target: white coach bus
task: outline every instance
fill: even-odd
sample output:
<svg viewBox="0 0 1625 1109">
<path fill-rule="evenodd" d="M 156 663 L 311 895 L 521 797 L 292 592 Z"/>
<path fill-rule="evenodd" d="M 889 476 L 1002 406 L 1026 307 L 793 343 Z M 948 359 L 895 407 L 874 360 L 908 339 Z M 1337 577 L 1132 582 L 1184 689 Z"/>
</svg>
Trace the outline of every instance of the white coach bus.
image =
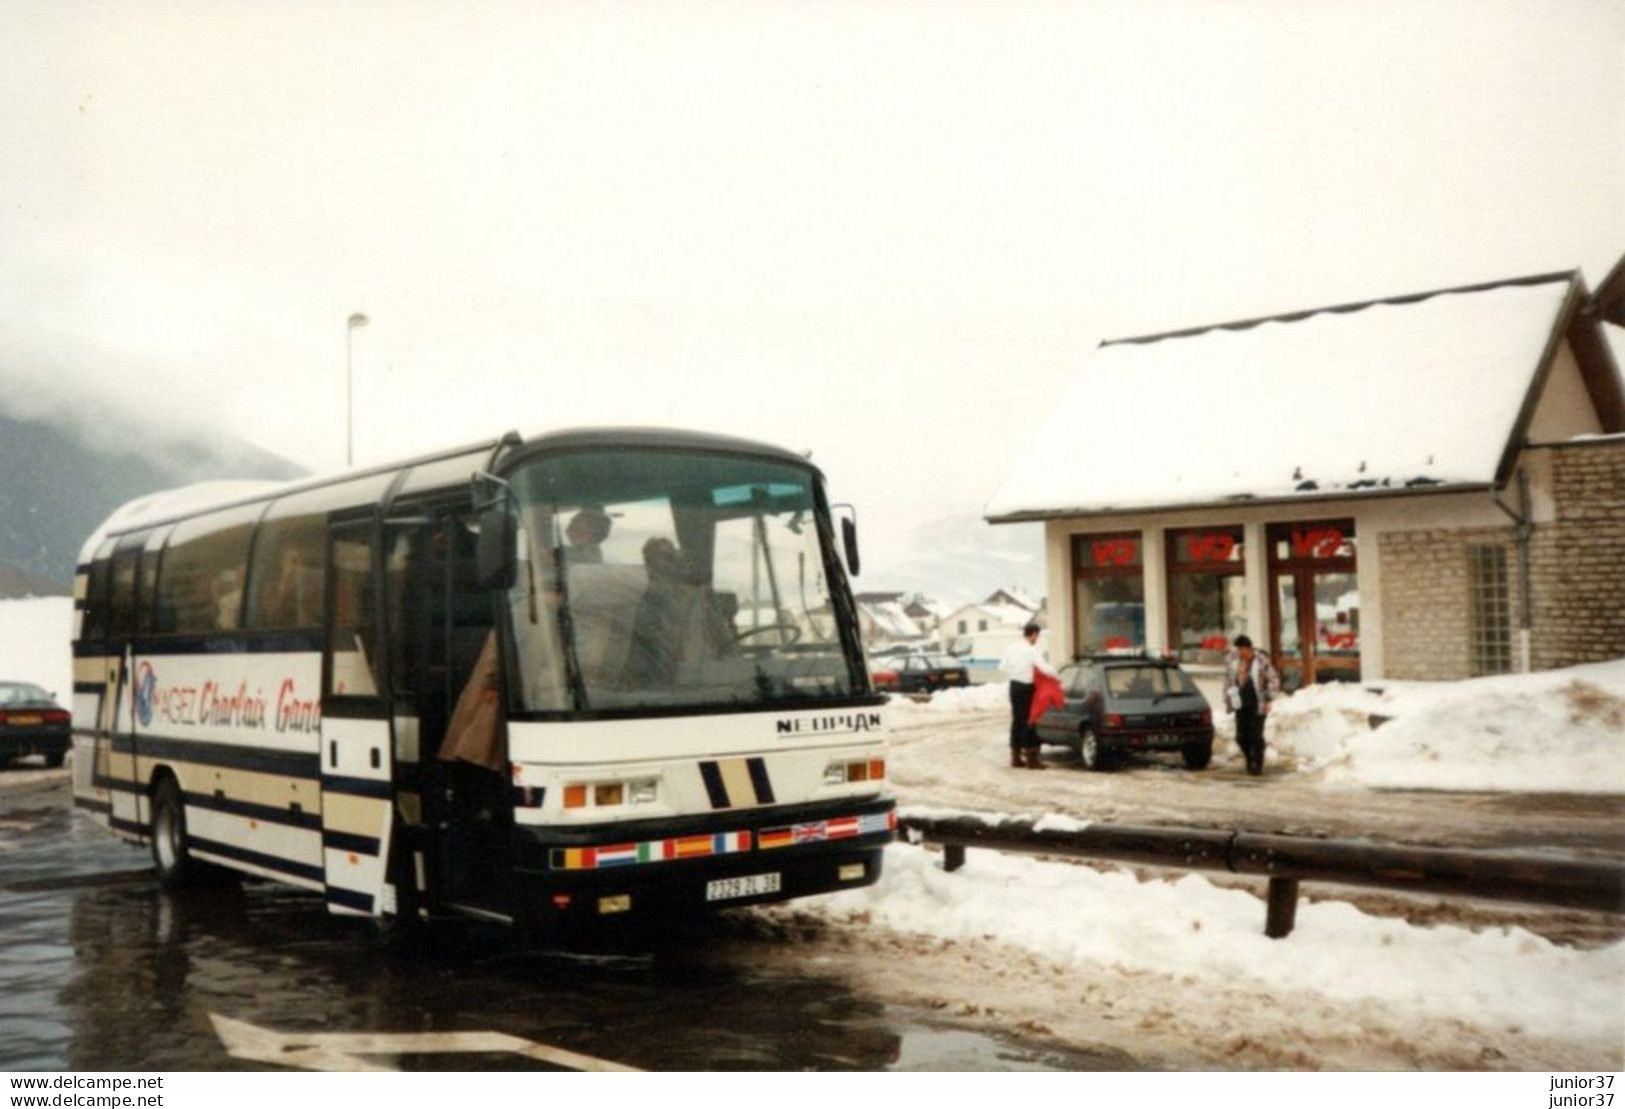
<svg viewBox="0 0 1625 1109">
<path fill-rule="evenodd" d="M 76 576 L 74 803 L 118 835 L 149 844 L 160 878 L 175 886 L 221 866 L 319 891 L 332 912 L 427 919 L 458 915 L 529 925 L 784 899 L 875 882 L 896 821 L 885 783 L 882 698 L 871 690 L 821 473 L 800 456 L 753 442 L 677 431 L 612 428 L 502 439 L 389 465 L 281 485 L 195 487 L 123 505 L 85 545 Z M 844 555 L 856 573 L 855 527 L 841 518 Z"/>
</svg>

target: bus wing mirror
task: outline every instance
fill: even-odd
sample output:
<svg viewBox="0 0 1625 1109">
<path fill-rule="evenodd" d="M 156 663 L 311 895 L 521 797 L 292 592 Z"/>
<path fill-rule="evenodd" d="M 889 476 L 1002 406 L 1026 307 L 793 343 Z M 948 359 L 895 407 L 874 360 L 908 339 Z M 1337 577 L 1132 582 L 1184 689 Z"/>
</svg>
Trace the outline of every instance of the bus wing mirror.
<svg viewBox="0 0 1625 1109">
<path fill-rule="evenodd" d="M 484 589 L 508 589 L 513 585 L 516 574 L 516 534 L 514 517 L 502 507 L 492 507 L 481 512 L 479 518 L 479 531 L 476 549 L 476 574 L 479 586 Z"/>
<path fill-rule="evenodd" d="M 860 574 L 860 563 L 856 524 L 853 518 L 843 516 L 841 520 L 842 537 L 847 565 L 851 576 L 856 577 Z"/>
</svg>

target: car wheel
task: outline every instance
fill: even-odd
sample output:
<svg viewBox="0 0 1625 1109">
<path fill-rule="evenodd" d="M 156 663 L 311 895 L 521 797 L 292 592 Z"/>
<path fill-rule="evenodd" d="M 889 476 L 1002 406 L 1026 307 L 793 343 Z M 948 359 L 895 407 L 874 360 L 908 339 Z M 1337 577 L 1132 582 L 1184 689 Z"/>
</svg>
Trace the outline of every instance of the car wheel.
<svg viewBox="0 0 1625 1109">
<path fill-rule="evenodd" d="M 1092 771 L 1109 769 L 1109 760 L 1100 745 L 1092 729 L 1084 727 L 1080 733 L 1079 756 L 1084 767 Z"/>
<path fill-rule="evenodd" d="M 49 768 L 59 768 L 63 766 L 65 761 L 65 752 L 55 752 L 49 753 L 44 756 L 45 765 Z"/>
<path fill-rule="evenodd" d="M 1210 763 L 1212 755 L 1212 740 L 1188 745 L 1182 751 L 1184 764 L 1188 770 L 1204 770 Z"/>
</svg>

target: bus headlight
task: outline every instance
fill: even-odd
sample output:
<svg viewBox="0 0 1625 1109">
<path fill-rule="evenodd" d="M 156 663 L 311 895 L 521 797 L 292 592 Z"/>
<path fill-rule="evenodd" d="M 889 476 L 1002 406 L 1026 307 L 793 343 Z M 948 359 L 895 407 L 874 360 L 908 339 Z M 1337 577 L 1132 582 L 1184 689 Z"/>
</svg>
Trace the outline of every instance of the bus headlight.
<svg viewBox="0 0 1625 1109">
<path fill-rule="evenodd" d="M 653 803 L 659 798 L 658 778 L 644 778 L 627 781 L 617 781 L 590 783 L 571 783 L 564 786 L 562 793 L 564 809 L 578 809 L 590 807 L 613 807 Z"/>
<path fill-rule="evenodd" d="M 879 781 L 885 779 L 885 762 L 881 759 L 833 762 L 826 769 L 824 780 L 826 786 L 869 781 Z"/>
</svg>

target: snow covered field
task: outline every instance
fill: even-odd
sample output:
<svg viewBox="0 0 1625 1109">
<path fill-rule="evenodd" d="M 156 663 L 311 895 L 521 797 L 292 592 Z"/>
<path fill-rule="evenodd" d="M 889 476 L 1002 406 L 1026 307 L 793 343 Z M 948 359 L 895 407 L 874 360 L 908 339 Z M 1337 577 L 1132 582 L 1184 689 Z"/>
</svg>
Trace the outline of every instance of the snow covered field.
<svg viewBox="0 0 1625 1109">
<path fill-rule="evenodd" d="M 70 705 L 72 692 L 72 670 L 70 640 L 73 608 L 71 599 L 66 597 L 47 597 L 0 601 L 0 680 L 20 680 L 34 682 L 57 695 L 59 702 L 65 706 Z"/>
<path fill-rule="evenodd" d="M 877 887 L 833 895 L 799 911 L 835 922 L 878 925 L 917 938 L 922 957 L 992 941 L 1021 955 L 993 965 L 992 977 L 1017 980 L 1000 1003 L 1006 1013 L 1052 1026 L 1067 1016 L 1138 1013 L 1127 1035 L 1146 1034 L 1140 1047 L 1179 1066 L 1224 1065 L 1350 1068 L 1621 1067 L 1625 1056 L 1625 941 L 1587 950 L 1560 946 L 1518 927 L 1419 926 L 1333 901 L 1302 904 L 1294 934 L 1278 942 L 1262 935 L 1263 906 L 1256 896 L 1191 875 L 1172 880 L 972 850 L 962 870 L 945 873 L 935 852 L 901 844 L 888 853 L 887 873 Z M 919 988 L 977 996 L 982 968 L 961 981 L 950 958 L 927 971 Z M 1097 995 L 1085 985 L 1102 978 L 1119 985 Z"/>
</svg>

